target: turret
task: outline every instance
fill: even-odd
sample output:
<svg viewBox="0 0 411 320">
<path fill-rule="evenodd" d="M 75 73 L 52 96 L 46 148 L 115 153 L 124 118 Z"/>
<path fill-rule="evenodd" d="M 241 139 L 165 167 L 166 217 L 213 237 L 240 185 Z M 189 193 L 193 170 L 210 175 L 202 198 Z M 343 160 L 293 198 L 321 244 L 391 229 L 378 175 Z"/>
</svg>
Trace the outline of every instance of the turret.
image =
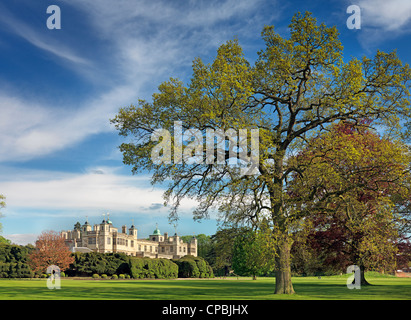
<svg viewBox="0 0 411 320">
<path fill-rule="evenodd" d="M 81 228 L 83 232 L 91 231 L 92 229 L 91 225 L 89 224 L 87 220 L 86 221 Z"/>
<path fill-rule="evenodd" d="M 129 235 L 132 235 L 136 240 L 137 238 L 137 230 L 133 224 L 129 229 Z"/>
<path fill-rule="evenodd" d="M 164 240 L 164 236 L 162 236 L 160 230 L 158 228 L 158 224 L 156 224 L 156 228 L 153 232 L 153 234 L 149 236 L 149 239 L 152 241 L 163 242 Z"/>
</svg>

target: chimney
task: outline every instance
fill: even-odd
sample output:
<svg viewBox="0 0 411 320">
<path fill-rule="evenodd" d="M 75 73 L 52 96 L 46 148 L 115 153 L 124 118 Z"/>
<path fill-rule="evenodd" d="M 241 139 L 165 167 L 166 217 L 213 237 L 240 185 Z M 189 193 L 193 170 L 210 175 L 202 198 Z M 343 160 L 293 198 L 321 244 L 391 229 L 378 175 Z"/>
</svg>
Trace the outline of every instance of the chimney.
<svg viewBox="0 0 411 320">
<path fill-rule="evenodd" d="M 122 233 L 128 234 L 127 233 L 127 229 L 126 225 L 123 225 L 122 228 Z"/>
</svg>

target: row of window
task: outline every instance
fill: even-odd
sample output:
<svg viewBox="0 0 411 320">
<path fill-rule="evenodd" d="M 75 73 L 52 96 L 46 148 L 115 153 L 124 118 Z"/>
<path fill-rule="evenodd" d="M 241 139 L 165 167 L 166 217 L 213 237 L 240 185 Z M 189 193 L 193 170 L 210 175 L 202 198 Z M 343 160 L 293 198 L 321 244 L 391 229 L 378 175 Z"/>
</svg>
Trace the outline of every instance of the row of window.
<svg viewBox="0 0 411 320">
<path fill-rule="evenodd" d="M 156 246 L 138 245 L 138 251 L 153 252 L 153 248 L 154 248 L 154 252 L 158 252 L 158 247 Z M 113 238 L 113 244 L 128 246 L 129 242 L 128 239 L 118 238 Z M 90 238 L 92 237 L 88 238 L 88 244 L 96 244 L 96 238 Z M 182 253 L 180 252 L 186 253 L 186 247 L 180 247 L 182 246 L 178 247 L 178 252 Z M 111 243 L 111 237 L 107 237 L 107 244 L 110 245 Z M 130 247 L 134 247 L 134 240 L 130 240 Z M 166 248 L 162 246 L 161 248 L 161 252 L 164 253 Z M 170 252 L 173 252 L 173 246 L 170 246 Z M 191 251 L 193 254 L 195 251 L 194 247 Z"/>
</svg>

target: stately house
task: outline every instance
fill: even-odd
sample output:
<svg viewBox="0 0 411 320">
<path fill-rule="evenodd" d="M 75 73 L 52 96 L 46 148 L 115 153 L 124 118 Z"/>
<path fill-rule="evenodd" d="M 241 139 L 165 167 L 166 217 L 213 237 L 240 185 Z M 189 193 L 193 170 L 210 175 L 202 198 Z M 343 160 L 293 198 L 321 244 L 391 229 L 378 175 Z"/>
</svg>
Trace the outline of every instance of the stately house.
<svg viewBox="0 0 411 320">
<path fill-rule="evenodd" d="M 74 252 L 79 251 L 87 252 L 116 253 L 124 253 L 128 255 L 142 257 L 160 258 L 177 259 L 183 256 L 188 255 L 197 256 L 197 240 L 194 236 L 189 243 L 184 242 L 177 234 L 168 237 L 168 233 L 161 234 L 157 226 L 148 239 L 137 239 L 137 228 L 133 225 L 129 228 L 123 225 L 120 232 L 113 225 L 109 218 L 103 220 L 100 224 L 96 224 L 92 227 L 87 220 L 81 227 L 74 230 L 62 231 L 61 233 L 65 240 L 66 245 Z"/>
</svg>

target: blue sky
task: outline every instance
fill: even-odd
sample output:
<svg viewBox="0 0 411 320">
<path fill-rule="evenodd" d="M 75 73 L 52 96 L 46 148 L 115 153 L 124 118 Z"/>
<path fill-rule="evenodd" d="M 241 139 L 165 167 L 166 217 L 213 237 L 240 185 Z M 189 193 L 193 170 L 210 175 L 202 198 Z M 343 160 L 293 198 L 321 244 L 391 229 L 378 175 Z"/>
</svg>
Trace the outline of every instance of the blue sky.
<svg viewBox="0 0 411 320">
<path fill-rule="evenodd" d="M 133 219 L 141 237 L 148 236 L 158 223 L 161 231 L 175 232 L 167 218 L 168 209 L 161 206 L 163 188 L 150 186 L 148 175 L 131 176 L 130 168 L 122 164 L 122 156 L 117 147 L 123 141 L 109 121 L 121 107 L 136 103 L 138 98 L 149 99 L 160 83 L 172 76 L 186 82 L 190 78 L 192 60 L 197 56 L 208 62 L 213 58 L 219 45 L 230 39 L 238 38 L 248 59 L 253 62 L 262 46 L 260 35 L 263 25 L 273 25 L 280 34 L 287 36 L 287 29 L 294 12 L 310 10 L 319 22 L 338 26 L 346 60 L 351 57 L 372 56 L 377 50 L 390 51 L 396 49 L 400 58 L 405 62 L 411 63 L 411 0 L 362 0 L 302 1 L 256 0 L 197 1 L 55 0 L 19 0 L 0 3 L 0 194 L 5 195 L 7 204 L 0 222 L 3 226 L 2 235 L 21 245 L 33 241 L 41 231 L 71 229 L 77 221 L 84 222 L 87 216 L 90 223 L 100 223 L 103 213 L 110 212 L 110 218 L 116 226 L 130 225 Z M 180 234 L 215 233 L 217 226 L 213 218 L 199 223 L 192 220 L 191 212 L 197 203 L 187 200 L 181 206 L 181 219 L 177 228 Z M 361 9 L 361 30 L 351 30 L 346 27 L 347 7 L 356 3 Z M 49 15 L 46 10 L 51 3 L 61 8 L 61 29 L 48 30 L 46 23 Z"/>
</svg>

